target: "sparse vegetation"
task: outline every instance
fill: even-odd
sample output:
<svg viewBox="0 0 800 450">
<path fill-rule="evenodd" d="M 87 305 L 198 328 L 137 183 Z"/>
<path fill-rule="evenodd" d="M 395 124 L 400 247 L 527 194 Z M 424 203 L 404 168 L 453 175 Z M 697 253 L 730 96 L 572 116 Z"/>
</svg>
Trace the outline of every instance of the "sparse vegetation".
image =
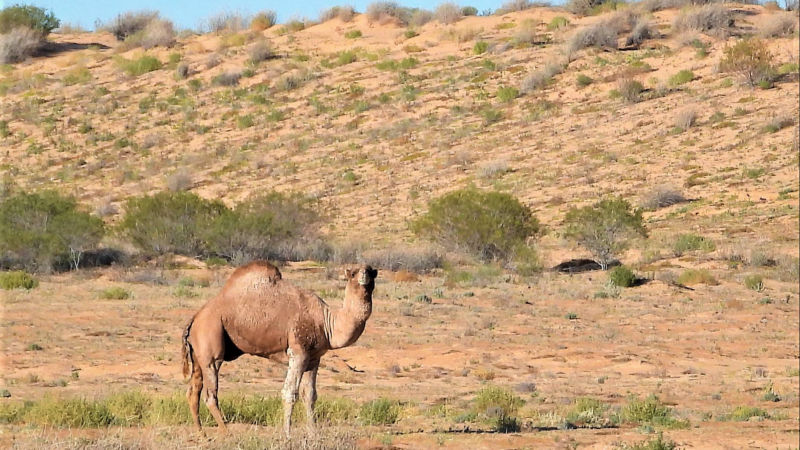
<svg viewBox="0 0 800 450">
<path fill-rule="evenodd" d="M 149 72 L 161 69 L 162 64 L 158 59 L 153 56 L 148 55 L 144 55 L 136 59 L 128 60 L 122 57 L 117 57 L 117 63 L 120 68 L 129 75 L 134 76 L 139 76 Z"/>
<path fill-rule="evenodd" d="M 450 2 L 445 2 L 438 5 L 434 12 L 434 16 L 437 21 L 445 25 L 449 25 L 455 23 L 462 18 L 462 10 L 457 4 Z"/>
<path fill-rule="evenodd" d="M 744 284 L 747 289 L 753 290 L 757 292 L 760 292 L 764 290 L 764 284 L 763 279 L 760 275 L 756 274 L 752 274 L 745 277 Z"/>
<path fill-rule="evenodd" d="M 673 86 L 679 86 L 683 84 L 687 83 L 693 80 L 695 76 L 693 72 L 689 70 L 682 70 L 669 78 L 669 84 Z"/>
<path fill-rule="evenodd" d="M 687 285 L 706 284 L 704 285 L 717 286 L 719 283 L 707 269 L 686 269 L 678 277 L 676 281 L 680 284 Z"/>
<path fill-rule="evenodd" d="M 7 290 L 16 289 L 24 289 L 29 290 L 38 286 L 38 281 L 34 277 L 27 273 L 22 271 L 12 271 L 8 272 L 0 272 L 0 288 Z"/>
<path fill-rule="evenodd" d="M 714 251 L 716 247 L 713 241 L 705 237 L 690 233 L 688 234 L 680 234 L 677 238 L 672 248 L 673 252 L 676 256 L 680 256 L 689 251 L 698 251 L 709 252 Z"/>
<path fill-rule="evenodd" d="M 569 37 L 566 43 L 566 53 L 569 59 L 579 50 L 590 47 L 617 49 L 617 28 L 610 23 L 600 22 L 593 25 L 586 26 L 578 29 Z"/>
<path fill-rule="evenodd" d="M 661 185 L 663 186 L 658 186 L 649 191 L 642 197 L 640 205 L 643 208 L 649 210 L 654 210 L 670 206 L 687 201 L 681 192 L 673 187 Z"/>
<path fill-rule="evenodd" d="M 758 33 L 762 38 L 770 38 L 790 36 L 795 33 L 797 25 L 797 18 L 796 14 L 785 12 L 780 12 L 768 16 L 759 28 Z"/>
<path fill-rule="evenodd" d="M 10 30 L 5 33 L 0 34 L 0 64 L 6 64 L 15 63 L 23 61 L 28 57 L 34 54 L 37 49 L 41 46 L 42 39 L 40 33 L 29 28 L 21 27 Z"/>
<path fill-rule="evenodd" d="M 749 38 L 740 40 L 732 46 L 728 47 L 724 50 L 724 55 L 720 63 L 720 68 L 724 71 L 737 73 L 746 83 L 752 87 L 756 86 L 763 82 L 770 82 L 774 76 L 775 69 L 773 67 L 773 56 L 763 41 L 757 38 Z"/>
<path fill-rule="evenodd" d="M 274 11 L 270 10 L 267 10 L 256 13 L 250 21 L 250 26 L 252 30 L 257 31 L 262 31 L 270 28 L 277 24 L 277 15 Z"/>
<path fill-rule="evenodd" d="M 365 425 L 390 425 L 397 422 L 400 410 L 400 406 L 398 402 L 387 398 L 379 398 L 362 405 L 359 411 L 358 416 L 359 421 Z"/>
<path fill-rule="evenodd" d="M 636 280 L 635 274 L 627 267 L 620 265 L 622 266 L 617 266 L 611 269 L 608 274 L 610 282 L 615 286 L 624 288 L 633 286 Z"/>
<path fill-rule="evenodd" d="M 673 28 L 678 31 L 693 31 L 700 32 L 712 35 L 723 36 L 727 35 L 734 24 L 734 17 L 732 11 L 724 5 L 720 3 L 711 3 L 696 8 L 684 11 L 676 17 L 673 23 Z"/>
<path fill-rule="evenodd" d="M 131 297 L 131 293 L 127 289 L 117 286 L 118 287 L 113 287 L 103 290 L 100 294 L 100 298 L 104 299 L 113 300 L 123 300 L 127 299 Z"/>
</svg>

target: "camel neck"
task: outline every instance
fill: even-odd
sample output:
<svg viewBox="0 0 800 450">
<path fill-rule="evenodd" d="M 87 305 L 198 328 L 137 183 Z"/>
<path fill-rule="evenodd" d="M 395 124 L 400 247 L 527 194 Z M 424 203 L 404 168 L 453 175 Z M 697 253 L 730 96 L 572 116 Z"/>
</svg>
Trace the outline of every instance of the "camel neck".
<svg viewBox="0 0 800 450">
<path fill-rule="evenodd" d="M 360 298 L 354 295 L 349 295 L 346 291 L 343 307 L 333 310 L 326 308 L 325 313 L 325 332 L 329 342 L 331 350 L 344 347 L 351 345 L 359 338 L 363 331 L 367 320 L 371 314 L 371 295 L 367 295 L 367 298 Z"/>
</svg>

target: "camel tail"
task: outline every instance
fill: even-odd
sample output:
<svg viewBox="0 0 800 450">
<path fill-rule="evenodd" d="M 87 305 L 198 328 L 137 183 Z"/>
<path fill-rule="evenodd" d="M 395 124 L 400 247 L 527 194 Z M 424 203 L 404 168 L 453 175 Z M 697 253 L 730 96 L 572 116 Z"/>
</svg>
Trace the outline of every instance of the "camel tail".
<svg viewBox="0 0 800 450">
<path fill-rule="evenodd" d="M 191 345 L 189 341 L 190 330 L 193 323 L 194 317 L 189 322 L 184 331 L 182 337 L 182 371 L 184 378 L 188 377 L 193 369 L 193 365 L 194 363 L 192 355 L 192 349 Z"/>
</svg>

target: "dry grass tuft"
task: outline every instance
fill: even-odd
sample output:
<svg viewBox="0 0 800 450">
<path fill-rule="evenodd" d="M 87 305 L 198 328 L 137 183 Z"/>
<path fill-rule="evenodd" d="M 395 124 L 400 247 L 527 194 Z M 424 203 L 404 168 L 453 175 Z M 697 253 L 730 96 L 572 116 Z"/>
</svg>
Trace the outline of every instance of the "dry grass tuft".
<svg viewBox="0 0 800 450">
<path fill-rule="evenodd" d="M 795 13 L 787 12 L 778 12 L 767 17 L 758 29 L 758 33 L 761 37 L 768 38 L 790 36 L 795 33 L 797 26 L 797 16 Z"/>
<path fill-rule="evenodd" d="M 715 3 L 706 5 L 701 7 L 683 12 L 676 17 L 673 22 L 673 28 L 677 31 L 695 31 L 718 36 L 726 36 L 734 25 L 734 13 L 724 5 Z"/>
<path fill-rule="evenodd" d="M 23 61 L 36 52 L 41 45 L 42 41 L 41 33 L 25 27 L 18 27 L 5 34 L 0 34 L 0 63 L 4 64 L 15 63 Z"/>
</svg>

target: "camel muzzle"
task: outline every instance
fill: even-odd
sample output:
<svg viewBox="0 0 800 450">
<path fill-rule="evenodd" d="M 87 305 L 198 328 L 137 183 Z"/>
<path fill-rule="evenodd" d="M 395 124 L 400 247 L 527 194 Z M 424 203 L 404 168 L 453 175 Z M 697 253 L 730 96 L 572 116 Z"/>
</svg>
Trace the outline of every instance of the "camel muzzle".
<svg viewBox="0 0 800 450">
<path fill-rule="evenodd" d="M 358 282 L 360 285 L 365 286 L 369 284 L 371 280 L 367 273 L 367 271 L 361 269 L 359 277 Z"/>
</svg>

